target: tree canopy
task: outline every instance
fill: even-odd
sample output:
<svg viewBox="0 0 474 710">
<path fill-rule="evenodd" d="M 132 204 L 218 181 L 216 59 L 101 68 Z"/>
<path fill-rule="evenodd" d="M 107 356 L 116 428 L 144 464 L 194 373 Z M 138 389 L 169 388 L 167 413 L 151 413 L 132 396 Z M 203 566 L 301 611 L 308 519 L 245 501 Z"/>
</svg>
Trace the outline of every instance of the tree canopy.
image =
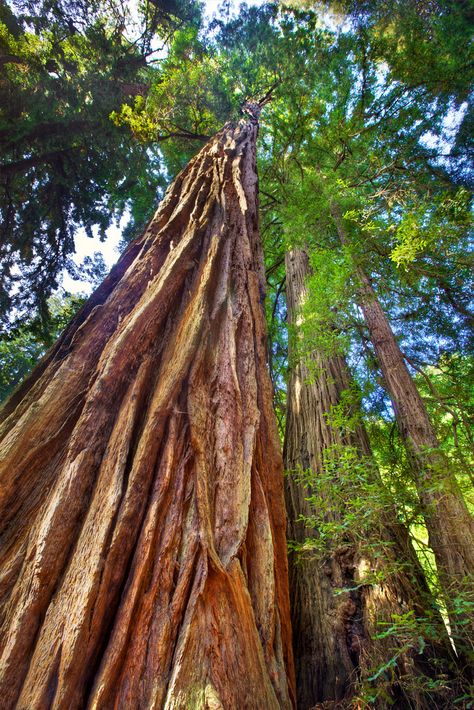
<svg viewBox="0 0 474 710">
<path fill-rule="evenodd" d="M 474 601 L 464 582 L 450 597 L 434 558 L 415 465 L 360 296 L 368 287 L 382 310 L 435 433 L 444 466 L 471 510 L 473 449 L 472 262 L 473 49 L 474 9 L 470 0 L 339 0 L 320 2 L 309 0 L 224 7 L 212 20 L 194 0 L 151 0 L 135 4 L 111 1 L 0 0 L 0 319 L 4 331 L 0 338 L 1 394 L 4 398 L 43 354 L 83 300 L 60 289 L 62 274 L 90 268 L 91 280 L 101 272 L 100 263 L 78 266 L 73 257 L 78 233 L 105 239 L 107 229 L 125 213 L 130 217 L 121 237 L 123 247 L 146 227 L 166 186 L 226 121 L 238 119 L 246 99 L 263 103 L 257 150 L 260 201 L 259 214 L 266 273 L 269 364 L 274 390 L 274 407 L 284 440 L 287 385 L 297 361 L 305 360 L 309 378 L 319 385 L 322 371 L 314 364 L 341 358 L 347 363 L 348 387 L 324 415 L 339 434 L 335 439 L 345 452 L 345 464 L 321 463 L 319 470 L 294 471 L 313 502 L 330 501 L 342 491 L 356 491 L 336 524 L 315 507 L 309 514 L 314 535 L 300 545 L 299 554 L 320 555 L 342 543 L 348 525 L 364 537 L 368 520 L 379 513 L 379 493 L 408 529 L 436 602 L 450 625 L 459 658 L 472 660 L 472 636 L 464 632 Z M 365 512 L 358 486 L 345 479 L 358 476 L 362 463 L 347 465 L 354 453 L 341 432 L 355 432 L 360 425 L 366 430 L 378 482 L 364 483 L 370 499 Z M 303 251 L 308 260 L 304 303 L 287 318 L 285 253 Z M 361 691 L 361 698 L 384 698 L 392 665 L 376 667 Z M 467 677 L 460 671 L 422 693 L 437 692 L 445 680 L 461 708 L 469 694 Z M 429 626 L 398 619 L 410 645 L 430 635 Z"/>
</svg>

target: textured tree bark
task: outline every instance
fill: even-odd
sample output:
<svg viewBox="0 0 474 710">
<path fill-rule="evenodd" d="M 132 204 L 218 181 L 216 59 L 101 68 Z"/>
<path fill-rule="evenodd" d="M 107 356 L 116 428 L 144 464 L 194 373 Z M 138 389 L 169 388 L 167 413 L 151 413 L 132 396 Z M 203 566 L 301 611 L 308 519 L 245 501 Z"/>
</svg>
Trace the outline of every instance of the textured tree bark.
<svg viewBox="0 0 474 710">
<path fill-rule="evenodd" d="M 1 429 L 0 565 L 0 694 L 3 709 L 146 708 L 292 708 L 294 692 L 288 589 L 282 466 L 266 362 L 266 340 L 263 310 L 264 276 L 257 220 L 257 180 L 255 164 L 256 113 L 248 120 L 229 125 L 204 147 L 176 179 L 143 236 L 131 244 L 118 263 L 34 373 L 4 407 Z"/>
<path fill-rule="evenodd" d="M 450 471 L 449 463 L 441 450 L 424 404 L 408 369 L 393 332 L 368 276 L 360 266 L 356 266 L 359 283 L 359 302 L 380 367 L 385 385 L 391 401 L 400 432 L 405 442 L 411 461 L 429 535 L 429 542 L 434 552 L 441 584 L 448 600 L 461 590 L 471 588 L 474 574 L 474 521 L 467 508 L 454 476 Z M 468 622 L 457 626 L 454 617 L 455 633 L 459 644 L 465 651 L 465 643 L 474 651 L 474 618 L 463 619 Z M 348 243 L 343 217 L 338 205 L 333 205 L 332 212 L 342 244 Z"/>
<path fill-rule="evenodd" d="M 375 634 L 381 631 L 380 622 L 390 622 L 395 614 L 403 614 L 412 610 L 419 617 L 430 613 L 428 589 L 406 531 L 398 522 L 394 510 L 385 507 L 377 516 L 380 522 L 369 534 L 373 554 L 368 554 L 368 546 L 349 531 L 344 544 L 330 547 L 326 557 L 290 554 L 290 591 L 297 686 L 298 707 L 307 710 L 318 703 L 327 703 L 324 707 L 350 707 L 360 681 L 367 680 L 371 667 L 388 662 L 405 643 L 402 637 L 375 639 Z M 352 447 L 367 468 L 366 481 L 373 481 L 378 475 L 364 428 L 361 424 L 353 430 L 332 426 L 327 420 L 332 408 L 340 403 L 342 393 L 351 387 L 351 378 L 343 356 L 312 352 L 311 362 L 298 357 L 291 370 L 287 398 L 287 422 L 284 457 L 287 471 L 311 469 L 315 478 L 325 470 L 325 455 L 335 447 Z M 430 655 L 448 659 L 450 653 L 447 639 L 436 648 L 430 647 L 425 654 L 418 654 L 416 650 L 400 653 L 392 682 L 388 684 L 388 693 L 396 708 L 429 708 L 432 704 L 423 698 L 415 678 L 422 673 L 435 676 L 437 672 L 428 659 Z M 306 280 L 310 273 L 308 258 L 303 250 L 295 249 L 286 255 L 288 318 L 291 327 L 299 324 L 300 309 L 307 297 Z M 289 540 L 300 542 L 319 534 L 299 520 L 301 515 L 308 519 L 311 513 L 307 490 L 294 476 L 288 475 L 286 487 Z M 326 517 L 335 522 L 342 521 L 345 501 L 352 496 L 362 494 L 355 477 L 351 487 L 343 480 L 334 480 L 340 492 L 340 507 L 327 511 Z M 382 576 L 378 583 L 363 583 L 369 572 L 376 572 Z M 389 701 L 386 696 L 373 706 L 387 707 Z M 336 595 L 337 588 L 350 588 L 350 592 Z M 290 361 L 294 358 L 290 337 Z"/>
</svg>

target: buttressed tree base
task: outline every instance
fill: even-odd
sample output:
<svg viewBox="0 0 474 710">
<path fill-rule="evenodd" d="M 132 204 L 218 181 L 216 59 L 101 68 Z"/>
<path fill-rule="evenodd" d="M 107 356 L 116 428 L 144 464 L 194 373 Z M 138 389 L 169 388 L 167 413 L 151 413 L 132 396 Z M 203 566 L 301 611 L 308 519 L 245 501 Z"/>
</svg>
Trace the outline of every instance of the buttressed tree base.
<svg viewBox="0 0 474 710">
<path fill-rule="evenodd" d="M 294 692 L 288 589 L 282 466 L 266 362 L 266 334 L 263 310 L 264 276 L 258 229 L 255 147 L 259 106 L 246 120 L 224 126 L 176 179 L 142 237 L 131 244 L 110 274 L 27 381 L 4 406 L 1 425 L 0 684 L 2 708 L 64 708 L 292 708 Z"/>
</svg>

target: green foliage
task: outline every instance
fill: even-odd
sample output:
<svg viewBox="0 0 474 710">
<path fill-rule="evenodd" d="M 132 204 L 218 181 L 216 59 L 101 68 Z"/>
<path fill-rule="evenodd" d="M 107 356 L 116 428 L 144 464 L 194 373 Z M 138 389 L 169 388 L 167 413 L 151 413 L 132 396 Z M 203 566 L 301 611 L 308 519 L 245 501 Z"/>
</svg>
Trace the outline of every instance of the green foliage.
<svg viewBox="0 0 474 710">
<path fill-rule="evenodd" d="M 120 112 L 112 111 L 109 117 L 115 126 L 128 126 L 135 138 L 145 143 L 152 140 L 156 137 L 158 127 L 154 124 L 145 111 L 145 102 L 144 97 L 139 95 L 134 98 L 133 106 L 126 104 L 122 104 Z"/>
<path fill-rule="evenodd" d="M 459 242 L 472 227 L 472 215 L 470 209 L 471 198 L 465 187 L 452 194 L 436 196 L 428 201 L 417 201 L 416 205 L 410 210 L 405 210 L 398 223 L 392 225 L 395 239 L 397 243 L 390 256 L 397 265 L 406 268 L 418 257 L 434 247 L 448 258 L 451 249 L 456 247 Z"/>
<path fill-rule="evenodd" d="M 155 206 L 158 188 L 163 185 L 163 167 L 156 151 L 151 151 L 128 130 L 131 121 L 136 134 L 148 137 L 148 125 L 141 110 L 150 86 L 152 69 L 146 61 L 154 51 L 150 46 L 153 36 L 161 34 L 165 43 L 176 28 L 169 15 L 149 4 L 142 14 L 143 32 L 132 41 L 128 11 L 123 3 L 96 1 L 92 3 L 50 1 L 41 3 L 15 2 L 16 15 L 3 0 L 0 5 L 0 61 L 3 67 L 0 82 L 0 143 L 2 159 L 0 167 L 1 261 L 0 316 L 7 325 L 12 316 L 34 310 L 46 318 L 47 298 L 57 286 L 61 270 L 73 268 L 69 257 L 75 251 L 74 238 L 81 226 L 89 237 L 95 227 L 102 239 L 106 230 L 126 207 L 140 227 Z M 142 207 L 144 195 L 148 206 L 145 216 Z"/>
<path fill-rule="evenodd" d="M 303 543 L 290 542 L 290 547 L 301 559 L 309 556 L 320 560 L 321 564 L 332 555 L 336 556 L 349 545 L 356 550 L 359 560 L 371 560 L 370 564 L 358 564 L 352 586 L 333 590 L 336 596 L 350 594 L 359 590 L 363 593 L 370 588 L 382 589 L 389 580 L 396 579 L 398 574 L 412 574 L 411 561 L 394 557 L 391 543 L 386 540 L 386 525 L 401 497 L 394 496 L 386 469 L 384 479 L 379 478 L 372 457 L 362 457 L 359 450 L 347 445 L 338 445 L 326 449 L 322 466 L 318 469 L 290 473 L 306 488 L 311 514 L 302 518 L 309 535 Z M 424 652 L 445 633 L 438 613 L 439 599 L 436 571 L 430 566 L 427 570 L 431 575 L 431 582 L 437 603 L 427 597 L 426 604 L 427 616 L 418 615 L 412 610 L 392 615 L 390 620 L 375 618 L 376 631 L 372 634 L 375 641 L 385 641 L 385 652 L 370 657 L 369 665 L 359 677 L 352 707 L 389 707 L 393 702 L 393 687 L 399 687 L 409 696 L 424 696 L 432 698 L 432 703 L 449 704 L 458 690 L 456 674 L 449 678 L 441 664 L 437 675 L 404 675 L 400 670 L 400 662 L 407 654 L 416 657 Z M 450 604 L 449 613 L 462 620 L 472 610 L 470 597 L 465 590 L 459 592 L 457 601 Z M 332 423 L 340 431 L 349 424 L 342 414 L 342 407 L 338 407 Z M 347 395 L 352 402 L 354 396 L 349 392 Z M 437 661 L 433 657 L 432 662 L 436 669 Z M 434 564 L 431 557 L 428 564 Z"/>
<path fill-rule="evenodd" d="M 388 62 L 394 78 L 412 86 L 421 85 L 434 96 L 448 95 L 462 102 L 471 91 L 472 63 L 472 28 L 474 24 L 474 8 L 469 0 L 289 0 L 288 5 L 330 9 L 336 13 L 336 19 L 341 25 L 349 18 L 353 24 L 354 30 L 370 39 L 370 59 Z"/>
<path fill-rule="evenodd" d="M 85 297 L 80 295 L 67 295 L 63 298 L 51 297 L 48 304 L 50 315 L 48 327 L 37 317 L 29 320 L 13 329 L 5 336 L 0 339 L 0 402 L 4 401 L 14 389 L 29 373 L 63 330 L 85 301 Z"/>
<path fill-rule="evenodd" d="M 311 516 L 305 518 L 306 525 L 317 533 L 314 537 L 308 538 L 304 545 L 304 550 L 324 557 L 332 550 L 351 542 L 356 542 L 372 552 L 373 543 L 377 536 L 385 507 L 389 508 L 394 504 L 389 495 L 374 475 L 373 465 L 369 458 L 363 458 L 357 449 L 348 445 L 334 445 L 324 451 L 324 460 L 320 470 L 314 471 L 310 469 L 292 473 L 308 490 L 308 499 L 311 509 Z M 360 580 L 360 584 L 368 583 L 368 579 Z"/>
<path fill-rule="evenodd" d="M 472 494 L 474 454 L 474 441 L 472 436 L 474 420 L 474 361 L 471 355 L 443 355 L 436 367 L 431 367 L 427 371 L 419 370 L 416 377 L 418 387 L 424 399 L 432 421 L 438 434 L 442 449 L 448 458 L 452 470 L 456 471 L 459 483 L 465 494 L 467 502 L 471 504 L 474 512 L 474 500 Z"/>
</svg>

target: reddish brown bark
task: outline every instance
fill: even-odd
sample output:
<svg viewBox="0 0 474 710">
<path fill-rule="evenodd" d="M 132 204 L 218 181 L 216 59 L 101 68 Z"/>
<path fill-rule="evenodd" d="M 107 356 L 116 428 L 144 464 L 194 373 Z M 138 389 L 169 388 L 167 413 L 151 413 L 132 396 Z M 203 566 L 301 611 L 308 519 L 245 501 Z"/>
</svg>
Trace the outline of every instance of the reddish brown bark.
<svg viewBox="0 0 474 710">
<path fill-rule="evenodd" d="M 361 681 L 367 681 L 371 669 L 388 662 L 404 645 L 403 632 L 384 639 L 374 638 L 384 627 L 380 623 L 393 621 L 394 615 L 412 612 L 418 617 L 432 616 L 443 635 L 443 622 L 430 605 L 428 589 L 405 529 L 398 523 L 395 512 L 385 499 L 385 506 L 374 512 L 370 531 L 348 530 L 342 543 L 328 543 L 327 552 L 290 555 L 290 591 L 298 699 L 298 708 L 306 710 L 323 701 L 330 707 L 350 707 Z M 289 472 L 311 469 L 314 482 L 325 472 L 325 455 L 350 448 L 359 458 L 365 469 L 364 479 L 368 486 L 379 480 L 366 433 L 361 424 L 353 429 L 331 425 L 328 416 L 351 386 L 350 374 L 342 355 L 312 352 L 310 358 L 297 356 L 290 337 L 290 357 L 293 361 L 288 388 L 284 464 Z M 387 683 L 383 675 L 374 685 L 385 686 L 385 693 L 373 706 L 384 708 L 392 701 L 397 708 L 431 708 L 431 699 L 424 698 L 417 681 L 424 673 L 434 677 L 439 671 L 432 662 L 437 655 L 448 660 L 450 654 L 446 637 L 444 642 L 419 654 L 416 648 L 400 653 L 392 680 Z M 288 519 L 288 538 L 300 543 L 318 536 L 318 531 L 298 519 L 303 515 L 308 521 L 313 511 L 308 499 L 311 490 L 302 485 L 294 475 L 288 475 L 286 489 Z M 292 327 L 298 324 L 307 294 L 306 280 L 310 273 L 308 258 L 304 250 L 294 249 L 286 257 L 288 318 Z M 343 521 L 345 503 L 352 497 L 364 495 L 364 483 L 360 483 L 360 469 L 349 482 L 341 464 L 340 477 L 333 481 L 338 493 L 325 512 L 325 518 L 337 524 Z M 381 576 L 377 584 L 369 581 L 372 571 Z M 367 511 L 374 502 L 367 493 Z M 338 588 L 349 588 L 350 592 L 336 594 Z"/>
<path fill-rule="evenodd" d="M 357 275 L 360 283 L 359 301 L 383 377 L 384 383 L 391 400 L 400 432 L 405 442 L 411 461 L 429 535 L 429 541 L 435 555 L 439 575 L 447 600 L 458 594 L 463 588 L 467 591 L 471 588 L 474 575 L 474 520 L 468 510 L 448 461 L 440 449 L 436 434 L 415 383 L 411 376 L 390 325 L 368 276 L 360 266 L 356 265 Z M 454 631 L 462 648 L 467 643 L 473 651 L 474 619 L 470 616 Z M 343 217 L 338 205 L 333 205 L 332 212 L 342 244 L 348 243 Z M 453 616 L 452 623 L 457 624 Z"/>
<path fill-rule="evenodd" d="M 201 150 L 174 182 L 143 236 L 134 242 L 38 368 L 4 407 L 1 430 L 0 681 L 2 708 L 91 708 L 291 708 L 294 693 L 288 592 L 282 466 L 266 365 L 265 330 L 262 302 L 264 280 L 257 222 L 257 181 L 255 165 L 256 118 L 229 125 Z"/>
</svg>

